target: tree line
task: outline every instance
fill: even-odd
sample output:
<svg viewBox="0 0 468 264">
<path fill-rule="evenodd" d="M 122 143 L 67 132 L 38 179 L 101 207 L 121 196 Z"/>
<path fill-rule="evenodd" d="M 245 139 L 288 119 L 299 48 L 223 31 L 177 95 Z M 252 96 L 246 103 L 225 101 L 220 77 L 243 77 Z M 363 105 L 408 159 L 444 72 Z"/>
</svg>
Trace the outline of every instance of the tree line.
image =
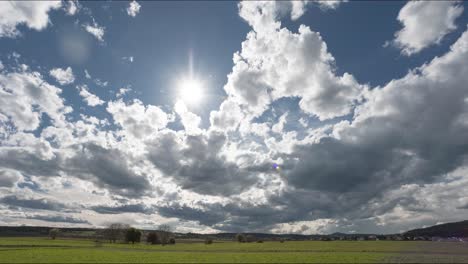
<svg viewBox="0 0 468 264">
<path fill-rule="evenodd" d="M 160 225 L 158 230 L 146 232 L 130 226 L 131 225 L 120 223 L 112 223 L 105 228 L 101 230 L 96 231 L 95 238 L 95 242 L 100 242 L 106 240 L 112 243 L 123 242 L 132 244 L 141 242 L 143 237 L 146 236 L 146 242 L 150 244 L 159 244 L 164 245 L 171 244 L 175 244 L 175 238 L 172 229 L 169 225 Z M 49 237 L 54 240 L 60 235 L 61 229 L 53 228 L 49 230 Z"/>
</svg>

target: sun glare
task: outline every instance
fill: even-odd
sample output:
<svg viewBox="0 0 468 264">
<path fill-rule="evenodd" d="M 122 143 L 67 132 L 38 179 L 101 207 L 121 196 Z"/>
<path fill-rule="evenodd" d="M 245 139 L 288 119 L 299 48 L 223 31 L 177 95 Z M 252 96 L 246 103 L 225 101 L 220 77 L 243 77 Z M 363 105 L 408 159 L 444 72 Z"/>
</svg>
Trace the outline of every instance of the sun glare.
<svg viewBox="0 0 468 264">
<path fill-rule="evenodd" d="M 202 84 L 199 80 L 195 79 L 184 79 L 180 81 L 179 87 L 179 91 L 178 95 L 180 99 L 184 101 L 184 103 L 193 105 L 194 104 L 198 103 L 202 100 L 203 96 L 203 93 Z"/>
</svg>

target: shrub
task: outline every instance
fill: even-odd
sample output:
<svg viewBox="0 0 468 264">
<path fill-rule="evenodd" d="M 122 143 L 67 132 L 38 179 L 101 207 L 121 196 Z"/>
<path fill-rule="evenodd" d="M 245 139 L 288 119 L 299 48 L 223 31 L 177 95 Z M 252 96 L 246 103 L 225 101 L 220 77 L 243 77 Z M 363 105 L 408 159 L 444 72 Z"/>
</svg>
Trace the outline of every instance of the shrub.
<svg viewBox="0 0 468 264">
<path fill-rule="evenodd" d="M 169 240 L 169 244 L 175 245 L 173 244 L 177 243 L 175 242 L 175 238 L 170 238 Z"/>
<path fill-rule="evenodd" d="M 213 239 L 209 238 L 206 238 L 204 243 L 207 244 L 212 244 L 213 243 Z"/>
</svg>

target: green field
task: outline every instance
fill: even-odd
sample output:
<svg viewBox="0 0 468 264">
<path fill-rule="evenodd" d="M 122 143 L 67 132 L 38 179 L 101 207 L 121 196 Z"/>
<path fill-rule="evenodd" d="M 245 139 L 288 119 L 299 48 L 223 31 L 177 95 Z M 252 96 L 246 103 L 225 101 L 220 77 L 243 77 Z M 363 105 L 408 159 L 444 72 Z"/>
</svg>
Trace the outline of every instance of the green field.
<svg viewBox="0 0 468 264">
<path fill-rule="evenodd" d="M 46 238 L 0 238 L 0 263 L 325 263 L 383 263 L 425 263 L 458 263 L 463 262 L 468 263 L 468 244 L 455 242 L 381 241 L 288 241 L 284 243 L 274 242 L 254 243 L 216 242 L 210 245 L 206 245 L 201 242 L 197 243 L 179 243 L 167 246 L 139 244 L 108 244 L 96 245 L 93 241 L 64 239 L 53 240 Z"/>
</svg>

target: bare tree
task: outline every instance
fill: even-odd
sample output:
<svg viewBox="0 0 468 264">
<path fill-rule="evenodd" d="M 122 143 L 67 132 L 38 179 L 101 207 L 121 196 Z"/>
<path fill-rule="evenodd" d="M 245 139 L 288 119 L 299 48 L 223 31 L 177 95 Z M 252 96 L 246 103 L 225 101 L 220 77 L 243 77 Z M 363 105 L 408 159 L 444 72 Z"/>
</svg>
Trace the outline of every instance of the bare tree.
<svg viewBox="0 0 468 264">
<path fill-rule="evenodd" d="M 160 225 L 158 229 L 159 229 L 159 237 L 162 245 L 165 245 L 169 243 L 172 235 L 172 229 L 169 225 L 165 224 L 161 225 Z"/>
</svg>

